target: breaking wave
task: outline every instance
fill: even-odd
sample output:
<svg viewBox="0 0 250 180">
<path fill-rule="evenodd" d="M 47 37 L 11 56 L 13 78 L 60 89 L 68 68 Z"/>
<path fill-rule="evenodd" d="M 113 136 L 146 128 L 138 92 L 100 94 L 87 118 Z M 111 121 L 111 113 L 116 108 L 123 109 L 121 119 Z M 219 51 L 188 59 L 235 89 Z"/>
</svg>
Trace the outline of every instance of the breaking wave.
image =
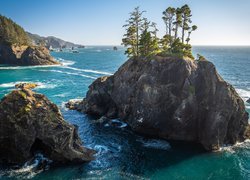
<svg viewBox="0 0 250 180">
<path fill-rule="evenodd" d="M 23 81 L 19 81 L 15 82 L 12 82 L 0 84 L 0 88 L 14 88 L 16 84 L 23 83 L 34 83 L 38 85 L 35 89 L 52 89 L 56 87 L 58 85 L 52 84 L 39 82 Z"/>
<path fill-rule="evenodd" d="M 62 66 L 67 66 L 75 64 L 75 62 L 74 61 L 66 60 L 62 58 L 58 58 L 57 60 L 61 63 L 64 65 Z"/>
<path fill-rule="evenodd" d="M 21 179 L 30 179 L 37 175 L 38 174 L 44 171 L 49 169 L 49 165 L 53 162 L 52 161 L 42 155 L 43 154 L 38 153 L 40 154 L 36 154 L 34 158 L 27 162 L 22 166 L 15 169 L 10 170 L 6 175 L 10 177 L 17 177 Z"/>
<path fill-rule="evenodd" d="M 70 75 L 80 76 L 93 79 L 96 79 L 97 77 L 85 75 L 84 74 L 76 73 L 66 72 L 58 70 L 39 70 L 42 71 L 49 72 L 53 72 L 65 74 Z"/>
<path fill-rule="evenodd" d="M 242 89 L 236 89 L 237 92 L 240 96 L 245 102 L 250 98 L 250 90 Z"/>
<path fill-rule="evenodd" d="M 91 73 L 105 75 L 114 75 L 112 73 L 101 71 L 94 70 L 88 69 L 81 69 L 67 66 L 63 67 L 65 68 L 77 71 Z"/>
</svg>

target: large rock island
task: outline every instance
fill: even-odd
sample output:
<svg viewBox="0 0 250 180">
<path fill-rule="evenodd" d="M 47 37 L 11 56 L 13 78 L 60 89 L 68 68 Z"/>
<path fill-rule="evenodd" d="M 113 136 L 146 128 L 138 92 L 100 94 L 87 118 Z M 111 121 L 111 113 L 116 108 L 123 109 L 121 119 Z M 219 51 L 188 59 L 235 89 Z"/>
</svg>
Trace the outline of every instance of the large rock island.
<svg viewBox="0 0 250 180">
<path fill-rule="evenodd" d="M 0 101 L 0 162 L 15 163 L 23 163 L 30 159 L 37 153 L 42 153 L 55 162 L 62 163 L 78 163 L 92 160 L 93 158 L 94 151 L 91 150 L 82 146 L 82 142 L 78 135 L 77 127 L 66 122 L 63 118 L 57 106 L 48 100 L 44 95 L 36 93 L 29 89 L 37 86 L 33 84 L 20 84 L 16 86 L 19 90 L 14 90 Z"/>
<path fill-rule="evenodd" d="M 167 57 L 154 56 L 156 57 L 149 59 L 132 58 L 122 65 L 114 75 L 107 77 L 102 77 L 98 79 L 90 85 L 86 98 L 82 101 L 68 104 L 71 109 L 75 109 L 91 115 L 106 116 L 110 118 L 119 118 L 129 124 L 134 131 L 146 135 L 165 139 L 197 142 L 202 144 L 206 150 L 218 150 L 222 144 L 233 144 L 238 141 L 242 141 L 249 135 L 248 114 L 245 110 L 244 102 L 239 96 L 233 87 L 222 79 L 211 62 L 204 60 L 195 61 L 187 58 Z"/>
<path fill-rule="evenodd" d="M 56 65 L 60 64 L 51 56 L 48 49 L 41 45 L 37 46 L 32 44 L 30 39 L 22 27 L 21 27 L 14 22 L 12 20 L 0 15 L 0 64 L 16 65 L 20 66 L 35 65 Z"/>
</svg>

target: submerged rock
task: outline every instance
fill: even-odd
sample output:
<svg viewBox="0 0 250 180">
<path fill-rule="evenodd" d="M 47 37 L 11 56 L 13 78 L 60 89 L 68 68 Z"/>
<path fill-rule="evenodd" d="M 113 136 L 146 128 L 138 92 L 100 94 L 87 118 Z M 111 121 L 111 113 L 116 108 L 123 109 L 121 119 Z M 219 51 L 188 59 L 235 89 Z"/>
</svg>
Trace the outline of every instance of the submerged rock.
<svg viewBox="0 0 250 180">
<path fill-rule="evenodd" d="M 29 89 L 35 86 L 27 84 L 17 85 L 20 90 L 14 90 L 0 101 L 0 161 L 10 163 L 22 163 L 30 159 L 37 153 L 42 153 L 55 162 L 66 163 L 70 162 L 75 163 L 89 161 L 93 159 L 94 151 L 82 146 L 82 142 L 78 135 L 77 127 L 66 122 L 63 118 L 57 106 L 48 100 L 44 95 L 33 92 Z"/>
<path fill-rule="evenodd" d="M 0 64 L 5 64 L 23 66 L 27 66 L 32 65 L 30 66 L 37 65 L 56 65 L 61 64 L 55 60 L 50 54 L 48 49 L 44 47 L 40 46 L 24 46 L 12 45 L 8 45 L 0 44 Z"/>
<path fill-rule="evenodd" d="M 171 57 L 156 57 L 150 60 L 138 59 L 130 59 L 123 65 L 119 69 L 113 76 L 99 78 L 89 86 L 89 90 L 86 97 L 83 101 L 71 106 L 76 109 L 89 114 L 114 118 L 119 118 L 129 124 L 133 130 L 139 133 L 165 139 L 191 141 L 200 143 L 208 150 L 218 150 L 222 144 L 233 144 L 246 138 L 246 130 L 248 127 L 248 114 L 245 110 L 244 102 L 239 96 L 233 87 L 222 79 L 211 62 L 204 60 L 200 61 L 196 61 Z"/>
<path fill-rule="evenodd" d="M 250 103 L 250 98 L 245 102 Z"/>
</svg>

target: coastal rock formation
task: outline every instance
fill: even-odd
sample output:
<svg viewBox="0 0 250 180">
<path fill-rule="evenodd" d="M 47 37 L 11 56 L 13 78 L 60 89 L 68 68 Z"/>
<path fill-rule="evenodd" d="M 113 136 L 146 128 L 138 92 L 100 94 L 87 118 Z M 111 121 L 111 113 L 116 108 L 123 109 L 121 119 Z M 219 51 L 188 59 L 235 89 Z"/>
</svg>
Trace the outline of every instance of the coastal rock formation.
<svg viewBox="0 0 250 180">
<path fill-rule="evenodd" d="M 246 102 L 250 103 L 250 97 Z"/>
<path fill-rule="evenodd" d="M 0 15 L 0 64 L 4 64 L 24 66 L 31 65 L 51 65 L 60 64 L 51 56 L 50 55 L 48 49 L 42 46 L 36 46 L 32 45 L 31 40 L 26 33 L 23 28 L 14 22 L 10 19 Z"/>
<path fill-rule="evenodd" d="M 55 60 L 50 54 L 48 49 L 44 47 L 40 46 L 26 46 L 12 45 L 8 45 L 0 44 L 0 64 L 5 64 L 22 66 L 37 65 L 56 65 L 60 64 L 59 62 L 55 61 Z"/>
<path fill-rule="evenodd" d="M 85 99 L 81 102 L 73 103 L 69 103 L 68 107 L 93 115 L 104 116 L 111 118 L 119 118 L 129 124 L 134 131 L 146 135 L 165 139 L 197 142 L 203 145 L 206 150 L 218 150 L 222 144 L 233 144 L 238 141 L 242 141 L 249 136 L 248 118 L 248 114 L 245 110 L 244 102 L 238 95 L 233 87 L 222 79 L 211 62 L 204 60 L 194 61 L 194 60 L 170 57 L 157 57 L 150 60 L 140 59 L 130 59 L 123 65 L 119 69 L 113 76 L 99 78 L 89 86 L 89 90 Z"/>
<path fill-rule="evenodd" d="M 37 153 L 42 153 L 55 162 L 62 163 L 78 163 L 92 160 L 93 158 L 94 151 L 83 147 L 81 140 L 78 135 L 78 129 L 77 127 L 66 122 L 63 118 L 57 106 L 48 100 L 44 95 L 33 92 L 30 88 L 34 88 L 36 85 L 28 84 L 20 84 L 15 86 L 21 89 L 12 91 L 12 92 L 4 97 L 0 102 L 0 161 L 10 163 L 21 163 L 25 162 L 31 158 Z"/>
</svg>

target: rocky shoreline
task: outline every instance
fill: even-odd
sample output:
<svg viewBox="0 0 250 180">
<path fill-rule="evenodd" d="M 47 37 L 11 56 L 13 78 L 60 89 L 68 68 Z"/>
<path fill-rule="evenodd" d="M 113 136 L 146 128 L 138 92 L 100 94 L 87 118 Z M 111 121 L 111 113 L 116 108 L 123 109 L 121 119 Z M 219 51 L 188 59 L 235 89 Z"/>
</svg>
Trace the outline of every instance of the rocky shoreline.
<svg viewBox="0 0 250 180">
<path fill-rule="evenodd" d="M 59 65 L 60 63 L 55 60 L 50 54 L 49 50 L 47 48 L 40 46 L 28 46 L 12 45 L 8 45 L 0 44 L 0 64 L 14 65 L 23 66 L 45 65 Z"/>
<path fill-rule="evenodd" d="M 91 115 L 100 116 L 105 116 L 109 118 L 118 118 L 128 123 L 134 131 L 145 135 L 152 136 L 169 140 L 176 140 L 197 142 L 203 145 L 206 150 L 211 151 L 217 150 L 225 144 L 233 144 L 244 141 L 249 136 L 248 113 L 246 112 L 244 103 L 233 87 L 222 79 L 211 62 L 204 60 L 196 61 L 189 59 L 170 57 L 161 57 L 157 56 L 149 60 L 143 59 L 131 59 L 121 66 L 117 72 L 112 76 L 108 76 L 99 78 L 90 85 L 86 97 L 81 101 L 74 102 L 70 101 L 67 105 L 68 108 L 77 110 Z"/>
<path fill-rule="evenodd" d="M 47 99 L 44 95 L 33 92 L 31 89 L 37 86 L 36 84 L 19 84 L 15 87 L 19 89 L 13 91 L 4 97 L 0 102 L 0 161 L 5 163 L 16 164 L 23 163 L 31 159 L 35 154 L 39 153 L 43 154 L 55 163 L 80 163 L 93 160 L 95 151 L 94 151 L 83 146 L 80 138 L 78 134 L 78 127 L 70 124 L 64 120 L 58 107 Z"/>
</svg>

